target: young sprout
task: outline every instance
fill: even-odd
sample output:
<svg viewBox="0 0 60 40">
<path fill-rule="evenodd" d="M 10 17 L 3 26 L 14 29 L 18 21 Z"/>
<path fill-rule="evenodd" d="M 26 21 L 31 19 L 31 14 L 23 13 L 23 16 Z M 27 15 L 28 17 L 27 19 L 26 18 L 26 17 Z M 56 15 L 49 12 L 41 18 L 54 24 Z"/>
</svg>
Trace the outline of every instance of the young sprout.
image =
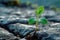
<svg viewBox="0 0 60 40">
<path fill-rule="evenodd" d="M 41 16 L 41 15 L 44 11 L 44 6 L 41 6 L 37 8 L 35 12 L 36 14 L 36 30 L 38 30 L 38 28 L 39 16 Z M 29 20 L 29 24 L 31 24 L 35 23 L 35 22 L 34 18 L 30 18 Z"/>
</svg>

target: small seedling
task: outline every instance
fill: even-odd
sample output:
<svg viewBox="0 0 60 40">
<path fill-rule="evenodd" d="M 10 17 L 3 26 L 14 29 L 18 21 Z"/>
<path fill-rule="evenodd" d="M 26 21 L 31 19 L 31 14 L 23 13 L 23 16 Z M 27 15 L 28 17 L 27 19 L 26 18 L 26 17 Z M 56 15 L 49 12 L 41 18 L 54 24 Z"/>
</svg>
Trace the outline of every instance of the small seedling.
<svg viewBox="0 0 60 40">
<path fill-rule="evenodd" d="M 36 31 L 38 29 L 39 17 L 40 15 L 41 17 L 41 15 L 44 11 L 44 6 L 41 6 L 37 8 L 35 12 L 36 14 Z M 40 23 L 45 24 L 47 24 L 48 23 L 46 19 L 44 18 L 42 18 L 40 22 Z M 35 23 L 35 22 L 34 18 L 30 18 L 29 20 L 29 24 L 31 24 Z"/>
</svg>

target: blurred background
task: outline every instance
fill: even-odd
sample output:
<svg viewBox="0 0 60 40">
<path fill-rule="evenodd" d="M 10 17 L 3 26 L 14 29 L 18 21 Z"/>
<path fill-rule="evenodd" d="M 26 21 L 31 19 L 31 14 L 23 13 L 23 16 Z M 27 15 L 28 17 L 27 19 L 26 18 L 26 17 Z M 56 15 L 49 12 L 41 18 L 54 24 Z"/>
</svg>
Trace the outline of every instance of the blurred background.
<svg viewBox="0 0 60 40">
<path fill-rule="evenodd" d="M 27 37 L 32 36 L 30 39 L 31 40 L 60 40 L 60 0 L 0 0 L 0 40 L 29 40 L 29 38 Z M 36 29 L 35 23 L 31 25 L 28 24 L 29 17 L 30 19 L 31 17 L 34 18 L 35 22 L 36 20 L 36 16 L 35 11 L 38 7 L 43 6 L 44 6 L 44 11 L 42 15 L 40 16 L 38 21 L 40 21 L 40 18 L 46 18 L 48 20 L 48 24 L 44 25 L 39 22 L 38 26 L 39 30 L 36 34 L 36 37 L 38 38 L 34 39 L 35 38 L 34 33 L 35 27 Z"/>
</svg>

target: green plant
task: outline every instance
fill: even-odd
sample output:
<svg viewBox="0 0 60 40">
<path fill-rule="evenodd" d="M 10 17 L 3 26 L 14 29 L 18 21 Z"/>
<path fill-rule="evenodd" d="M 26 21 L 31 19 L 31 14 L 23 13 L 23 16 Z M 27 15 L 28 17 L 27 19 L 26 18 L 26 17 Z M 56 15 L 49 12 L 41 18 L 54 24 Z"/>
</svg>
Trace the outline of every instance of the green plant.
<svg viewBox="0 0 60 40">
<path fill-rule="evenodd" d="M 36 12 L 36 31 L 38 29 L 39 17 L 40 15 L 41 17 L 41 15 L 44 11 L 44 6 L 41 6 L 37 8 L 35 12 Z M 47 24 L 47 20 L 44 18 L 43 17 L 40 21 L 40 23 L 45 24 Z M 35 23 L 35 22 L 34 18 L 30 18 L 29 20 L 29 24 L 31 24 Z"/>
</svg>

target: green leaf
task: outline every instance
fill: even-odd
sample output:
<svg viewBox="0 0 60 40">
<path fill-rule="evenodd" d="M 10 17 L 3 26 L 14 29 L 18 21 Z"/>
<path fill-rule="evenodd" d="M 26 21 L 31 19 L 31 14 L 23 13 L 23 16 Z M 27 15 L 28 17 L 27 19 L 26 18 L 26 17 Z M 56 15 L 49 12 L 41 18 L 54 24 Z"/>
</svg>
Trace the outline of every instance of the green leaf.
<svg viewBox="0 0 60 40">
<path fill-rule="evenodd" d="M 40 22 L 43 24 L 48 24 L 48 22 L 46 18 L 41 18 Z"/>
<path fill-rule="evenodd" d="M 36 12 L 36 15 L 41 15 L 44 11 L 44 6 L 40 6 L 35 12 Z"/>
<path fill-rule="evenodd" d="M 35 22 L 34 18 L 30 18 L 29 20 L 29 24 L 34 24 Z"/>
</svg>

